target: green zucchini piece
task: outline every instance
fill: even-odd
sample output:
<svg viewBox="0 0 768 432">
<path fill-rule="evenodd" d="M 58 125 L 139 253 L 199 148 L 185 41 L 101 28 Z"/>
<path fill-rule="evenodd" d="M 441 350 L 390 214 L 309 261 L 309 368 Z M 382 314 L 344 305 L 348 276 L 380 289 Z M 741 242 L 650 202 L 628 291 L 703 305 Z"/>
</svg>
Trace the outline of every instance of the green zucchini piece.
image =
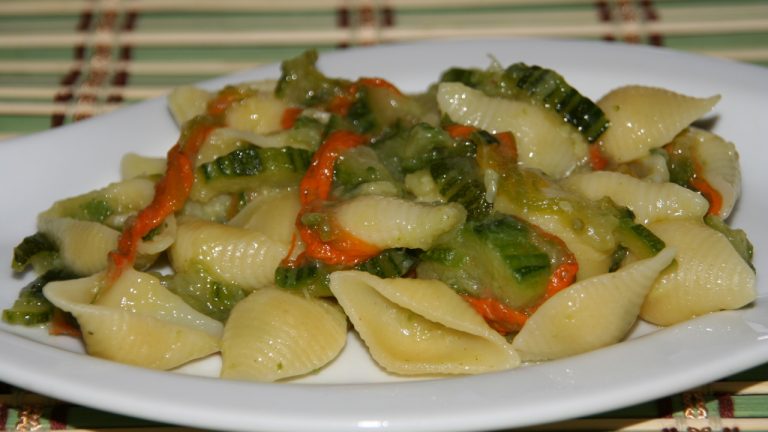
<svg viewBox="0 0 768 432">
<path fill-rule="evenodd" d="M 31 282 L 22 288 L 18 297 L 11 308 L 4 309 L 2 315 L 2 320 L 7 323 L 17 325 L 24 325 L 28 326 L 42 324 L 49 322 L 53 315 L 55 306 L 43 296 L 43 289 L 49 282 L 76 278 L 77 276 L 70 272 L 60 269 L 54 269 L 48 271 Z"/>
<path fill-rule="evenodd" d="M 275 285 L 285 289 L 301 291 L 306 294 L 317 297 L 328 297 L 332 296 L 329 286 L 331 273 L 343 269 L 342 267 L 329 265 L 316 260 L 304 260 L 300 265 L 280 265 L 275 272 Z M 409 272 L 414 266 L 417 260 L 417 252 L 402 248 L 394 248 L 385 250 L 366 261 L 357 265 L 355 269 L 373 274 L 382 278 L 400 277 Z"/>
<path fill-rule="evenodd" d="M 441 77 L 440 82 L 460 82 L 468 86 L 479 90 L 492 97 L 502 97 L 525 101 L 542 106 L 561 117 L 563 121 L 574 127 L 590 143 L 594 142 L 610 125 L 603 111 L 592 101 L 577 91 L 557 72 L 540 66 L 515 63 L 503 70 L 497 69 L 484 70 L 456 68 L 448 69 Z"/>
<path fill-rule="evenodd" d="M 608 120 L 603 111 L 593 102 L 588 98 L 580 94 L 577 90 L 567 83 L 563 77 L 553 70 L 534 65 L 530 66 L 523 63 L 514 63 L 504 71 L 504 78 L 510 81 L 512 92 L 528 96 L 531 100 L 553 110 L 562 116 L 563 120 L 573 125 L 589 143 L 594 142 L 608 127 Z"/>
<path fill-rule="evenodd" d="M 44 233 L 38 232 L 34 234 L 26 237 L 15 247 L 13 251 L 12 267 L 15 272 L 20 272 L 26 269 L 28 265 L 32 264 L 37 257 L 48 254 L 54 254 L 58 252 L 58 246 Z"/>
<path fill-rule="evenodd" d="M 197 170 L 195 185 L 193 191 L 193 198 L 204 200 L 223 193 L 239 193 L 244 191 L 255 190 L 264 187 L 282 187 L 297 184 L 310 164 L 311 158 L 311 151 L 291 147 L 273 148 L 262 148 L 252 144 L 248 144 L 210 162 L 202 164 Z"/>
<path fill-rule="evenodd" d="M 754 248 L 747 236 L 746 232 L 740 229 L 731 228 L 718 216 L 709 214 L 704 217 L 704 221 L 708 226 L 724 235 L 746 263 L 754 270 L 753 259 Z"/>
<path fill-rule="evenodd" d="M 391 173 L 396 173 L 400 176 L 426 168 L 431 164 L 442 159 L 453 157 L 474 157 L 476 153 L 476 146 L 472 141 L 464 140 L 455 140 L 443 129 L 424 123 L 419 123 L 410 128 L 402 128 L 390 135 L 373 143 L 372 147 L 376 152 L 382 162 Z"/>
<path fill-rule="evenodd" d="M 336 97 L 344 95 L 351 81 L 329 78 L 317 69 L 318 52 L 314 50 L 307 50 L 298 56 L 283 62 L 281 66 L 281 75 L 276 86 L 275 92 L 276 96 L 291 104 L 310 107 L 328 104 Z"/>
<path fill-rule="evenodd" d="M 388 182 L 394 182 L 393 176 L 379 159 L 375 151 L 370 146 L 359 146 L 348 150 L 341 154 L 336 163 L 334 169 L 334 186 L 341 187 L 344 192 L 350 191 L 364 183 L 383 181 Z"/>
<path fill-rule="evenodd" d="M 391 278 L 404 276 L 413 268 L 417 261 L 417 255 L 416 251 L 403 248 L 391 248 L 383 251 L 377 255 L 362 263 L 358 264 L 355 269 L 367 272 L 382 278 Z"/>
<path fill-rule="evenodd" d="M 233 307 L 249 293 L 237 285 L 224 283 L 216 280 L 201 266 L 197 266 L 189 271 L 161 277 L 163 285 L 181 298 L 194 309 L 220 322 L 226 322 Z"/>
<path fill-rule="evenodd" d="M 203 164 L 199 167 L 206 182 L 214 181 L 219 178 L 254 176 L 267 173 L 296 173 L 303 174 L 309 165 L 311 158 L 311 153 L 307 150 L 290 147 L 274 148 L 262 148 L 252 144 L 248 144 L 210 162 Z"/>
<path fill-rule="evenodd" d="M 485 187 L 479 175 L 479 169 L 474 159 L 470 158 L 452 158 L 437 161 L 429 167 L 430 173 L 438 188 L 440 193 L 447 201 L 460 203 L 467 211 L 468 219 L 477 219 L 490 214 L 493 205 L 487 201 Z"/>
<path fill-rule="evenodd" d="M 634 214 L 628 209 L 624 207 L 617 207 L 616 211 L 618 222 L 615 232 L 618 242 L 617 253 L 622 254 L 618 251 L 622 246 L 628 250 L 625 255 L 632 254 L 635 258 L 642 259 L 654 256 L 666 247 L 665 242 L 643 225 L 635 222 Z M 615 267 L 613 261 L 611 267 Z M 606 200 L 601 201 L 606 203 Z"/>
<path fill-rule="evenodd" d="M 329 279 L 330 273 L 338 269 L 337 267 L 328 265 L 316 260 L 306 260 L 298 265 L 279 265 L 275 272 L 275 284 L 279 287 L 290 290 L 300 291 L 314 297 L 328 297 L 332 296 L 329 286 Z"/>
<path fill-rule="evenodd" d="M 533 227 L 525 222 L 512 216 L 501 214 L 494 214 L 480 220 L 468 222 L 452 236 L 443 240 L 440 244 L 422 254 L 416 270 L 419 278 L 440 279 L 458 292 L 480 298 L 493 298 L 512 308 L 524 308 L 535 304 L 545 292 L 551 274 L 559 257 L 566 255 L 561 246 L 545 238 Z"/>
</svg>

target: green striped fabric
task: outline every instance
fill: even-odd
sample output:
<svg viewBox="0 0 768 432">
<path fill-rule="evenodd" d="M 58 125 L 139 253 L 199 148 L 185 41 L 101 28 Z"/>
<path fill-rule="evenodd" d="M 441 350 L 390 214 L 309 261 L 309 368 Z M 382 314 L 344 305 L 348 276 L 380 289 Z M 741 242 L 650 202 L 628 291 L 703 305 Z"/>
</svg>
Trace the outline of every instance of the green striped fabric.
<svg viewBox="0 0 768 432">
<path fill-rule="evenodd" d="M 707 0 L 607 1 L 567 0 L 475 0 L 289 0 L 284 2 L 231 0 L 186 2 L 175 0 L 0 0 L 0 139 L 54 127 L 114 109 L 124 104 L 164 94 L 171 86 L 193 82 L 266 63 L 277 62 L 312 47 L 323 51 L 346 47 L 444 37 L 527 36 L 617 40 L 659 45 L 768 66 L 768 3 L 764 0 L 711 1 Z"/>
<path fill-rule="evenodd" d="M 214 0 L 196 1 L 166 0 L 0 0 L 0 140 L 64 125 L 135 102 L 164 94 L 173 86 L 190 83 L 263 64 L 277 62 L 311 48 L 326 51 L 348 47 L 448 37 L 530 36 L 622 41 L 662 46 L 768 66 L 768 1 L 764 0 L 539 0 Z M 768 364 L 720 381 L 666 398 L 607 413 L 533 428 L 537 430 L 715 431 L 768 431 Z M 188 429 L 115 415 L 51 399 L 0 383 L 0 431 L 61 429 L 103 431 L 132 430 L 169 432 Z"/>
</svg>

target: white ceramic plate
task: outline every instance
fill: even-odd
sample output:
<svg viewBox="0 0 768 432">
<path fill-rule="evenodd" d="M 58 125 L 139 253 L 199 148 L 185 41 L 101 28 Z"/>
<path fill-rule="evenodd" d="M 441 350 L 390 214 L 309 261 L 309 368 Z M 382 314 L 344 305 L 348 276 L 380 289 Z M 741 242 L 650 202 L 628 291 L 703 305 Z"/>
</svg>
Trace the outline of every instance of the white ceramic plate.
<svg viewBox="0 0 768 432">
<path fill-rule="evenodd" d="M 83 356 L 80 345 L 67 338 L 49 339 L 42 331 L 0 326 L 0 379 L 27 389 L 99 409 L 173 423 L 223 430 L 334 431 L 381 429 L 396 431 L 473 431 L 529 425 L 588 415 L 676 393 L 768 361 L 768 285 L 759 277 L 760 296 L 754 305 L 736 312 L 718 313 L 646 335 L 648 328 L 637 328 L 631 340 L 599 351 L 554 362 L 480 376 L 415 381 L 395 380 L 378 370 L 353 336 L 342 357 L 321 373 L 297 384 L 262 384 L 228 381 L 198 375 L 216 374 L 216 358 L 192 364 L 180 373 L 155 372 Z M 715 131 L 735 142 L 742 155 L 744 196 L 730 222 L 747 230 L 756 248 L 755 263 L 759 273 L 767 269 L 768 232 L 763 225 L 768 209 L 764 190 L 768 180 L 768 155 L 764 142 L 768 134 L 768 121 L 764 118 L 768 79 L 767 69 L 659 49 L 593 42 L 525 40 L 475 40 L 420 43 L 343 51 L 322 56 L 320 67 L 331 76 L 380 76 L 392 81 L 406 91 L 422 91 L 444 69 L 453 65 L 485 67 L 492 55 L 504 64 L 521 61 L 553 68 L 584 93 L 595 98 L 616 86 L 630 83 L 660 86 L 695 96 L 723 95 L 715 111 Z M 120 156 L 129 151 L 161 157 L 178 137 L 162 100 L 153 100 L 67 127 L 0 143 L 0 175 L 1 193 L 0 263 L 10 263 L 12 247 L 34 230 L 36 214 L 58 199 L 99 187 L 117 179 Z M 14 277 L 6 264 L 0 272 L 0 308 L 9 306 L 27 279 Z M 277 65 L 204 83 L 213 90 L 228 82 L 279 76 Z"/>
</svg>

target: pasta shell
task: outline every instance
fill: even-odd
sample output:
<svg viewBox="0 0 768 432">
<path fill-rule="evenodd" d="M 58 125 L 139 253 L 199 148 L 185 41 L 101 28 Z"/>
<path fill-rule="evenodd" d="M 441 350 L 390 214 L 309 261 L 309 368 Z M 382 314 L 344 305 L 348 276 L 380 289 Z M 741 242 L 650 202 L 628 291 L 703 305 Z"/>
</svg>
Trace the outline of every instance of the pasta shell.
<svg viewBox="0 0 768 432">
<path fill-rule="evenodd" d="M 691 127 L 676 138 L 676 140 L 691 140 L 693 153 L 702 167 L 701 176 L 716 190 L 720 193 L 722 200 L 721 208 L 717 215 L 724 219 L 728 217 L 735 205 L 741 193 L 741 172 L 738 152 L 734 144 L 711 132 Z"/>
<path fill-rule="evenodd" d="M 261 195 L 254 198 L 236 215 L 228 223 L 229 225 L 259 231 L 279 243 L 289 246 L 295 230 L 295 222 L 300 209 L 299 195 L 297 189 L 284 189 Z"/>
<path fill-rule="evenodd" d="M 206 113 L 208 101 L 214 96 L 210 93 L 202 89 L 192 86 L 180 86 L 173 88 L 168 96 L 168 107 L 176 123 L 180 126 L 196 116 Z"/>
<path fill-rule="evenodd" d="M 222 344 L 222 367 L 221 374 L 223 378 L 263 381 L 275 381 L 310 373 L 322 367 L 334 359 L 345 346 L 347 334 L 347 321 L 342 311 L 324 300 L 299 296 L 273 287 L 255 291 L 235 306 L 225 326 Z"/>
<path fill-rule="evenodd" d="M 531 316 L 513 341 L 513 346 L 524 360 L 550 360 L 583 353 L 616 343 L 623 339 L 637 319 L 643 300 L 659 273 L 672 262 L 675 255 L 675 248 L 666 248 L 653 257 L 626 266 L 613 273 L 608 273 L 581 281 L 558 293 L 542 304 L 536 312 Z"/>
<path fill-rule="evenodd" d="M 651 224 L 647 227 L 668 245 L 676 247 L 678 251 L 675 265 L 664 271 L 659 277 L 646 299 L 641 312 L 641 317 L 645 320 L 658 325 L 670 325 L 715 311 L 741 308 L 756 299 L 756 281 L 754 272 L 734 249 L 725 236 L 707 226 L 702 221 L 682 220 L 668 220 Z"/>
<path fill-rule="evenodd" d="M 82 221 L 70 218 L 43 217 L 38 220 L 38 230 L 49 236 L 58 247 L 60 257 L 65 267 L 79 275 L 91 275 L 107 268 L 107 254 L 115 248 L 120 233 L 116 230 L 96 222 Z"/>
<path fill-rule="evenodd" d="M 120 165 L 120 173 L 122 179 L 128 179 L 140 177 L 146 177 L 160 175 L 164 174 L 166 169 L 166 162 L 165 158 L 146 157 L 133 153 L 127 153 L 122 157 Z"/>
<path fill-rule="evenodd" d="M 330 288 L 368 348 L 374 360 L 391 373 L 408 375 L 421 374 L 471 374 L 512 368 L 519 365 L 519 357 L 503 337 L 490 328 L 487 324 L 461 297 L 442 282 L 435 280 L 405 279 L 381 279 L 368 273 L 357 271 L 343 271 L 330 274 Z"/>
<path fill-rule="evenodd" d="M 520 164 L 527 167 L 539 169 L 551 176 L 558 178 L 565 176 L 587 156 L 587 143 L 576 130 L 566 123 L 557 115 L 542 107 L 519 101 L 490 97 L 479 91 L 455 82 L 439 83 L 437 94 L 438 106 L 443 113 L 449 116 L 452 121 L 462 124 L 475 126 L 493 133 L 509 131 L 515 136 Z"/>
<path fill-rule="evenodd" d="M 128 268 L 110 288 L 103 288 L 104 274 L 100 273 L 86 278 L 49 283 L 44 289 L 44 295 L 57 307 L 72 314 L 76 318 L 81 329 L 87 352 L 91 355 L 132 365 L 164 370 L 173 368 L 192 360 L 217 352 L 223 327 L 220 323 L 196 311 L 162 286 L 157 278 Z"/>
<path fill-rule="evenodd" d="M 284 101 L 278 98 L 272 93 L 265 92 L 245 99 L 229 107 L 226 112 L 226 124 L 232 128 L 257 134 L 266 134 L 282 130 L 281 120 L 284 112 L 288 107 Z"/>
<path fill-rule="evenodd" d="M 177 239 L 170 249 L 170 258 L 174 269 L 180 272 L 200 266 L 216 279 L 226 283 L 237 285 L 246 290 L 256 289 L 270 284 L 274 278 L 274 273 L 281 260 L 288 252 L 288 247 L 271 239 L 261 232 L 205 221 L 195 220 L 178 225 Z"/>
<path fill-rule="evenodd" d="M 437 237 L 453 229 L 463 223 L 466 218 L 466 212 L 462 206 L 456 203 L 440 204 L 428 204 L 392 197 L 365 195 L 344 202 L 334 209 L 335 221 L 346 231 L 369 244 L 382 248 L 402 247 L 428 249 Z"/>
<path fill-rule="evenodd" d="M 633 85 L 618 88 L 603 96 L 596 104 L 604 111 L 611 125 L 600 138 L 604 150 L 614 162 L 623 163 L 643 157 L 652 149 L 660 147 L 669 142 L 680 132 L 709 111 L 719 101 L 720 95 L 703 98 L 691 97 L 661 88 Z"/>
<path fill-rule="evenodd" d="M 710 205 L 704 197 L 693 191 L 673 183 L 655 183 L 641 180 L 622 173 L 606 171 L 596 171 L 591 173 L 575 174 L 563 180 L 562 184 L 593 200 L 608 197 L 617 204 L 629 208 L 635 215 L 638 221 L 644 224 L 660 220 L 672 218 L 700 218 L 704 216 Z"/>
<path fill-rule="evenodd" d="M 147 206 L 153 198 L 155 186 L 153 182 L 145 178 L 133 178 L 118 182 L 112 183 L 103 188 L 72 197 L 57 201 L 47 210 L 41 213 L 40 217 L 68 217 L 83 218 L 83 209 L 96 203 L 99 205 L 108 206 L 111 220 L 124 219 L 125 215 L 139 210 Z"/>
</svg>

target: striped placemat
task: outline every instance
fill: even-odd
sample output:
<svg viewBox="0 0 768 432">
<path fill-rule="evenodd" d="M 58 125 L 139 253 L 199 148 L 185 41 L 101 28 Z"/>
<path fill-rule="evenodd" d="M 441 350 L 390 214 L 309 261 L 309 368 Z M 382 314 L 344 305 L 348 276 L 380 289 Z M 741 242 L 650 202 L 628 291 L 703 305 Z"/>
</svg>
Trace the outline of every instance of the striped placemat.
<svg viewBox="0 0 768 432">
<path fill-rule="evenodd" d="M 614 40 L 657 45 L 768 65 L 768 3 L 764 0 L 711 1 L 633 0 L 594 1 L 582 0 L 287 0 L 213 0 L 199 1 L 161 0 L 0 0 L 0 138 L 11 137 L 62 125 L 114 109 L 128 103 L 164 94 L 172 86 L 193 82 L 293 56 L 310 47 L 323 51 L 345 47 L 445 37 L 531 36 Z"/>
<path fill-rule="evenodd" d="M 291 57 L 311 47 L 324 52 L 348 47 L 447 37 L 509 37 L 526 36 L 609 40 L 661 46 L 768 66 L 768 0 L 602 0 L 235 0 L 0 0 L 0 140 L 61 126 L 167 92 L 170 88 Z M 768 431 L 768 364 L 690 391 L 617 411 L 538 427 L 534 430 L 700 431 Z M 85 431 L 187 431 L 191 429 L 116 415 L 56 400 L 0 383 L 0 431 L 80 430 Z"/>
<path fill-rule="evenodd" d="M 601 431 L 718 432 L 768 431 L 768 363 L 722 380 L 678 394 L 630 407 L 587 417 L 522 429 L 528 431 Z M 53 399 L 0 383 L 0 431 L 45 431 L 49 430 L 106 431 L 113 432 L 130 430 L 168 432 L 197 431 L 191 428 L 162 424 L 156 422 L 107 413 Z"/>
</svg>

